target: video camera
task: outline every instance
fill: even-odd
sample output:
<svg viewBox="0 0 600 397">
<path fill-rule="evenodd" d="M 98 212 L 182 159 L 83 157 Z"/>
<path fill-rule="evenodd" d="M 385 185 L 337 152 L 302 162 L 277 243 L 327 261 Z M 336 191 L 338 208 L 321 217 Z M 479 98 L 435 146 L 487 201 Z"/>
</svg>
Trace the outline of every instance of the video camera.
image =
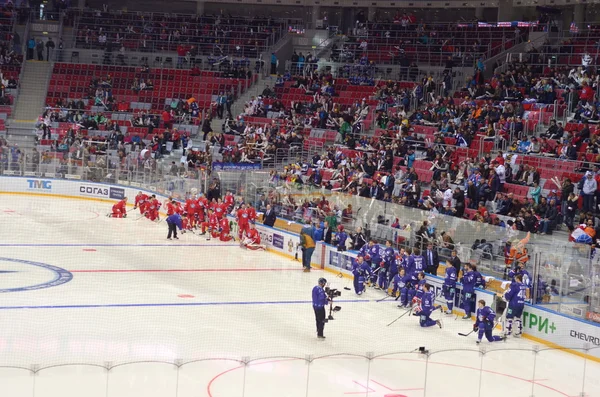
<svg viewBox="0 0 600 397">
<path fill-rule="evenodd" d="M 333 306 L 333 299 L 341 296 L 341 291 L 332 288 L 326 287 L 325 286 L 324 290 L 330 302 L 330 309 L 328 317 L 325 321 L 326 322 L 329 320 L 334 320 L 334 318 L 332 314 L 334 312 L 338 312 L 342 309 L 341 308 L 340 306 Z"/>
<path fill-rule="evenodd" d="M 336 297 L 340 297 L 341 295 L 341 291 L 327 287 L 325 287 L 324 290 L 328 298 L 332 299 Z"/>
</svg>

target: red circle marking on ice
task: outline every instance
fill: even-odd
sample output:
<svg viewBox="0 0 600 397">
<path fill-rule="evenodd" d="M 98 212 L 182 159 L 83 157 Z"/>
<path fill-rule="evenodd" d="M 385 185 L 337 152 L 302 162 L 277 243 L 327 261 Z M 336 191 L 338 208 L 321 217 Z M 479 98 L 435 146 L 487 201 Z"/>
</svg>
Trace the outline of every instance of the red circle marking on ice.
<svg viewBox="0 0 600 397">
<path fill-rule="evenodd" d="M 194 298 L 194 296 L 192 295 L 186 294 L 182 294 L 177 296 L 180 298 Z"/>
<path fill-rule="evenodd" d="M 88 252 L 96 252 L 96 249 L 83 249 L 83 251 Z"/>
</svg>

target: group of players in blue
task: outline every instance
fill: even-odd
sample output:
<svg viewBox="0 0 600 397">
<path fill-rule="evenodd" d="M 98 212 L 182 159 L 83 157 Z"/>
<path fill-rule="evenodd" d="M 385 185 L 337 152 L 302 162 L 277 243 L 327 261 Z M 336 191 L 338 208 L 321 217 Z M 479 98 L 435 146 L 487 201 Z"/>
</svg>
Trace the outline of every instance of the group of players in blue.
<svg viewBox="0 0 600 397">
<path fill-rule="evenodd" d="M 420 316 L 420 327 L 442 326 L 442 322 L 429 318 L 436 309 L 443 310 L 441 305 L 435 306 L 436 295 L 433 287 L 427 283 L 424 272 L 426 260 L 418 248 L 410 249 L 402 249 L 398 252 L 392 248 L 392 241 L 386 241 L 385 248 L 371 240 L 360 249 L 357 257 L 353 262 L 352 271 L 354 278 L 354 290 L 357 295 L 361 295 L 368 285 L 384 290 L 401 302 L 398 307 L 413 310 L 414 315 Z M 514 335 L 518 337 L 522 331 L 522 315 L 526 297 L 531 286 L 531 279 L 523 264 L 508 273 L 513 281 L 503 297 L 507 302 L 504 328 L 506 333 L 502 336 L 493 336 L 492 331 L 495 326 L 496 313 L 481 300 L 476 303 L 476 288 L 485 289 L 485 280 L 474 264 L 464 264 L 460 281 L 462 285 L 462 308 L 465 313 L 463 319 L 470 319 L 474 311 L 476 316 L 474 331 L 478 332 L 478 344 L 484 335 L 489 342 L 503 340 L 512 334 L 514 324 L 517 329 Z M 447 306 L 446 314 L 452 314 L 456 295 L 459 270 L 453 266 L 446 266 L 444 281 L 441 292 Z"/>
</svg>

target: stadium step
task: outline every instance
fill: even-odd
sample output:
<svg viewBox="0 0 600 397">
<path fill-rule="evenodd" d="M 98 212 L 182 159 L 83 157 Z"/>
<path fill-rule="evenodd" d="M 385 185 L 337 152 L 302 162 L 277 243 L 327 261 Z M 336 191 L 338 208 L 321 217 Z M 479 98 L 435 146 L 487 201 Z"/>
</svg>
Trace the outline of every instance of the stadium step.
<svg viewBox="0 0 600 397">
<path fill-rule="evenodd" d="M 12 116 L 14 120 L 31 121 L 37 120 L 43 110 L 46 93 L 52 69 L 52 62 L 26 61 L 23 65 L 23 76 L 18 96 L 15 105 L 15 110 Z"/>
</svg>

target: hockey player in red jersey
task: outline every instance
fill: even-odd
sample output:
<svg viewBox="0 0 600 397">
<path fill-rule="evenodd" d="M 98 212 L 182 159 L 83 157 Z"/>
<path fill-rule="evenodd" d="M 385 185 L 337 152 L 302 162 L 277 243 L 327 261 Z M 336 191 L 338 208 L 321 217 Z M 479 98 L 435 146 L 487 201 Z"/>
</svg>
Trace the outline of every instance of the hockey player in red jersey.
<svg viewBox="0 0 600 397">
<path fill-rule="evenodd" d="M 135 209 L 139 208 L 140 212 L 142 216 L 145 212 L 146 207 L 149 200 L 149 196 L 139 191 L 135 198 L 134 209 Z"/>
<path fill-rule="evenodd" d="M 204 222 L 206 214 L 207 213 L 209 204 L 207 199 L 206 198 L 201 192 L 200 194 L 196 201 L 198 206 L 197 209 L 198 218 L 199 222 Z"/>
<path fill-rule="evenodd" d="M 227 211 L 227 205 L 219 198 L 214 208 L 214 211 L 218 218 L 221 219 L 226 215 Z"/>
<path fill-rule="evenodd" d="M 175 213 L 179 214 L 180 215 L 184 213 L 183 208 L 180 202 L 178 201 L 174 201 L 174 209 Z"/>
<path fill-rule="evenodd" d="M 191 215 L 188 213 L 184 213 L 182 216 L 182 226 L 183 232 L 187 231 L 192 230 L 192 225 L 193 215 Z"/>
<path fill-rule="evenodd" d="M 208 221 L 201 224 L 202 232 L 201 234 L 204 235 L 208 228 L 209 234 L 209 239 L 212 234 L 212 237 L 217 238 L 219 235 L 218 228 L 219 230 L 219 220 L 217 216 L 213 210 L 209 209 Z"/>
<path fill-rule="evenodd" d="M 152 195 L 146 207 L 146 212 L 145 210 L 146 217 L 152 221 L 160 220 L 159 215 L 159 210 L 161 205 L 159 201 L 157 200 L 155 195 Z"/>
<path fill-rule="evenodd" d="M 174 214 L 175 212 L 175 203 L 172 197 L 169 197 L 167 201 L 166 202 L 166 206 L 167 216 L 170 216 Z"/>
<path fill-rule="evenodd" d="M 220 220 L 220 235 L 219 237 L 220 241 L 227 242 L 233 240 L 233 238 L 230 234 L 230 230 L 229 221 L 227 217 L 224 217 L 224 218 Z"/>
<path fill-rule="evenodd" d="M 223 202 L 224 200 L 225 206 L 226 204 L 227 211 L 231 211 L 233 209 L 235 202 L 235 198 L 232 192 L 228 192 L 225 196 Z"/>
<path fill-rule="evenodd" d="M 238 237 L 241 242 L 243 236 L 249 231 L 249 224 L 248 211 L 245 204 L 242 204 L 236 213 L 236 218 L 238 225 Z"/>
<path fill-rule="evenodd" d="M 257 218 L 256 210 L 251 206 L 253 205 L 249 204 L 247 206 L 248 218 L 250 222 L 250 223 L 254 223 L 256 220 L 256 216 Z"/>
<path fill-rule="evenodd" d="M 183 209 L 187 216 L 188 221 L 191 227 L 194 227 L 196 224 L 196 220 L 199 208 L 198 207 L 198 200 L 197 200 L 195 195 L 188 198 L 185 203 Z"/>
<path fill-rule="evenodd" d="M 111 217 L 116 218 L 124 218 L 127 216 L 126 211 L 127 197 L 123 197 L 125 198 L 121 200 L 117 203 L 113 205 Z"/>
<path fill-rule="evenodd" d="M 250 228 L 241 242 L 240 240 L 240 247 L 245 248 L 252 250 L 265 250 L 266 246 L 260 244 L 261 240 L 260 235 L 256 229 L 254 223 L 250 223 Z"/>
</svg>

